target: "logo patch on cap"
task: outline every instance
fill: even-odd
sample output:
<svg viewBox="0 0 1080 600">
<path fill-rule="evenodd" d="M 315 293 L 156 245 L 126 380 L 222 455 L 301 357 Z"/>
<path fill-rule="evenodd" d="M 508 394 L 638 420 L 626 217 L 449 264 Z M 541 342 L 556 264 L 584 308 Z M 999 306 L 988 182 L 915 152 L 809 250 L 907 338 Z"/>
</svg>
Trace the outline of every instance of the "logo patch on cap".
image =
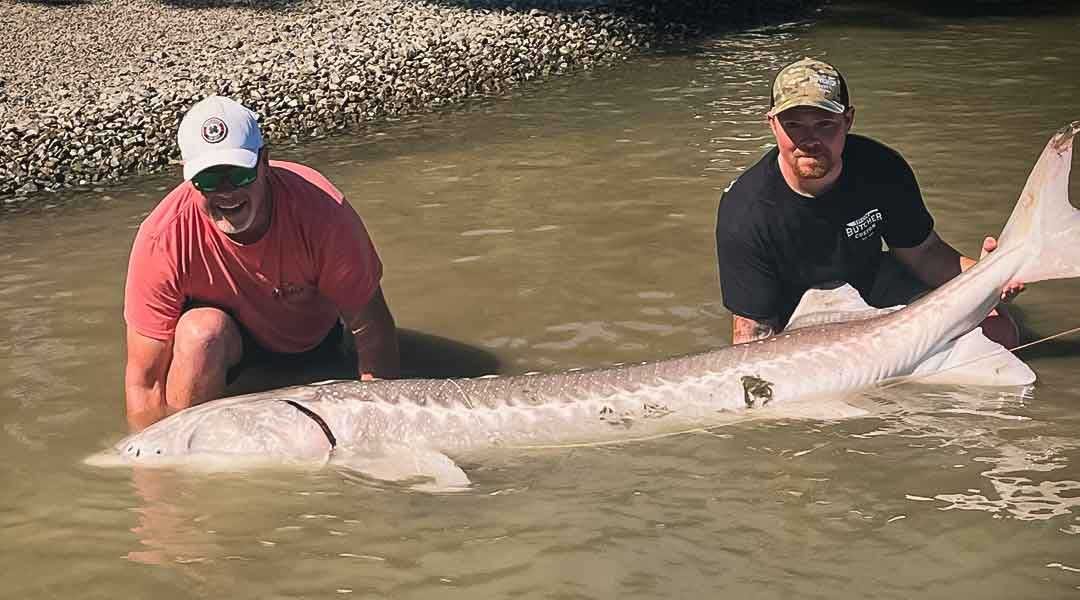
<svg viewBox="0 0 1080 600">
<path fill-rule="evenodd" d="M 211 144 L 220 142 L 225 139 L 228 133 L 228 128 L 224 121 L 217 117 L 212 117 L 203 122 L 201 129 L 201 135 L 204 141 Z"/>
<path fill-rule="evenodd" d="M 839 86 L 839 79 L 831 74 L 818 73 L 816 79 L 816 83 L 823 94 L 835 94 L 834 90 Z"/>
</svg>

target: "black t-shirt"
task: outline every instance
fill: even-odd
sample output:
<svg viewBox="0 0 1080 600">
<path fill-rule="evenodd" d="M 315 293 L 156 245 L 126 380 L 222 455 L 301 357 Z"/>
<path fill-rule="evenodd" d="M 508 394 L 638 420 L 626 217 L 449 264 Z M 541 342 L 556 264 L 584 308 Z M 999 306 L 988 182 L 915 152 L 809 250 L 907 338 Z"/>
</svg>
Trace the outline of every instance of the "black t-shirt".
<svg viewBox="0 0 1080 600">
<path fill-rule="evenodd" d="M 786 323 L 804 292 L 812 286 L 835 281 L 848 282 L 867 297 L 882 258 L 882 238 L 890 247 L 907 248 L 921 244 L 933 230 L 934 222 L 925 205 L 912 170 L 899 153 L 872 139 L 849 133 L 845 142 L 841 175 L 825 194 L 810 199 L 791 191 L 780 171 L 776 147 L 735 180 L 722 195 L 717 218 L 716 235 L 720 280 L 725 305 L 732 313 L 759 321 L 775 319 Z"/>
</svg>

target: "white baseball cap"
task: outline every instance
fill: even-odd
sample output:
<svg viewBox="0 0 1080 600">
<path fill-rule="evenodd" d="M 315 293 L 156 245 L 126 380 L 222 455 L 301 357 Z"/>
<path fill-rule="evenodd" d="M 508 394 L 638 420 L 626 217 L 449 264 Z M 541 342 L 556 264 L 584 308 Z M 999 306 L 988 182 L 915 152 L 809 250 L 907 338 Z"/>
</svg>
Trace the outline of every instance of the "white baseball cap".
<svg viewBox="0 0 1080 600">
<path fill-rule="evenodd" d="M 204 169 L 219 165 L 231 165 L 249 168 L 256 166 L 259 151 L 264 144 L 255 113 L 232 99 L 219 96 L 210 96 L 198 102 L 190 108 L 181 121 L 178 132 L 178 142 L 183 162 L 183 176 L 187 181 Z"/>
</svg>

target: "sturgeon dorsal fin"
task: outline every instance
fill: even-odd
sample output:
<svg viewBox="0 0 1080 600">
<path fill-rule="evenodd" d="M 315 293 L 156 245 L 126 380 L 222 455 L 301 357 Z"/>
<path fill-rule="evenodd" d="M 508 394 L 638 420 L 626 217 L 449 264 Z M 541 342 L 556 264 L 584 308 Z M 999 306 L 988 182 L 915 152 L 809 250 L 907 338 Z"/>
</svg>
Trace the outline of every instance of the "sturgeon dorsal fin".
<svg viewBox="0 0 1080 600">
<path fill-rule="evenodd" d="M 863 320 L 898 310 L 901 306 L 877 309 L 872 307 L 866 303 L 856 289 L 849 284 L 843 284 L 829 289 L 811 289 L 805 292 L 787 324 L 786 331 L 817 325 L 832 323 Z"/>
<path fill-rule="evenodd" d="M 911 381 L 919 383 L 994 386 L 1014 386 L 1029 385 L 1036 380 L 1035 374 L 1027 365 L 1001 345 L 986 338 L 981 329 L 977 328 L 950 343 L 918 365 L 910 377 Z"/>
</svg>

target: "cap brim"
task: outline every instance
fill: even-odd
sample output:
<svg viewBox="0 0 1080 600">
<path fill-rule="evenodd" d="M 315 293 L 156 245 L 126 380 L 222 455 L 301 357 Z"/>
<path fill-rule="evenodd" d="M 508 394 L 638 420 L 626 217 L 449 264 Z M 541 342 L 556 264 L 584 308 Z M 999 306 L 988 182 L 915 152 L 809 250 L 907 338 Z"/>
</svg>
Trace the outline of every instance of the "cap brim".
<svg viewBox="0 0 1080 600">
<path fill-rule="evenodd" d="M 776 106 L 768 112 L 768 116 L 775 116 L 782 112 L 792 108 L 803 106 L 818 108 L 837 114 L 841 114 L 846 111 L 846 107 L 838 102 L 827 100 L 793 99 Z"/>
<path fill-rule="evenodd" d="M 185 162 L 183 166 L 183 175 L 185 180 L 189 180 L 203 170 L 214 166 L 223 165 L 237 166 L 248 168 L 254 167 L 258 161 L 259 152 L 242 148 L 230 148 L 204 153 L 195 159 Z"/>
</svg>

